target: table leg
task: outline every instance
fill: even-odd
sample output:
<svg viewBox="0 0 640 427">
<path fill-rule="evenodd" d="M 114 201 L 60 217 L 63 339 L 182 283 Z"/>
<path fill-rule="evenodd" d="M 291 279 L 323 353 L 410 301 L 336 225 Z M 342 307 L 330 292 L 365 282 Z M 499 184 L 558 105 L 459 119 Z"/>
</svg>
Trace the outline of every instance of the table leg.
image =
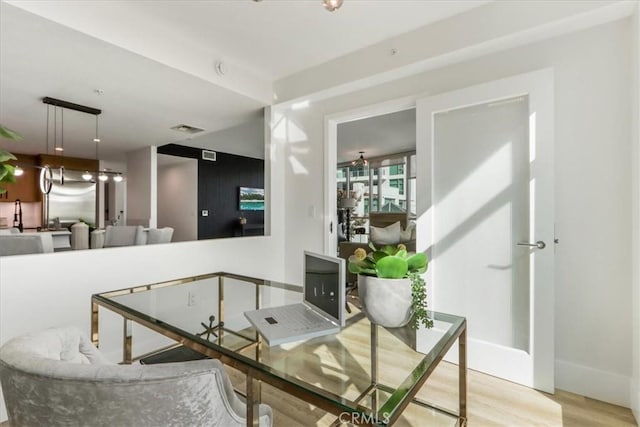
<svg viewBox="0 0 640 427">
<path fill-rule="evenodd" d="M 91 340 L 93 345 L 97 348 L 99 348 L 99 328 L 98 319 L 99 321 L 98 312 L 99 308 L 98 304 L 92 301 L 91 312 Z"/>
<path fill-rule="evenodd" d="M 261 399 L 261 381 L 254 378 L 251 369 L 246 375 L 246 408 L 247 412 L 246 419 L 246 425 L 249 427 L 259 427 L 259 407 Z"/>
<path fill-rule="evenodd" d="M 124 318 L 123 333 L 123 364 L 132 364 L 132 322 L 130 319 Z"/>
<path fill-rule="evenodd" d="M 217 343 L 222 346 L 223 335 L 224 333 L 224 278 L 221 274 L 218 278 L 218 291 L 219 295 L 218 302 L 218 312 L 219 324 L 220 328 L 219 329 Z"/>
<path fill-rule="evenodd" d="M 371 384 L 373 387 L 373 391 L 371 397 L 372 401 L 371 402 L 373 412 L 377 412 L 378 408 L 378 392 L 377 388 L 378 380 L 378 367 L 379 369 L 377 353 L 378 349 L 378 332 L 377 325 L 371 322 L 371 340 L 370 338 L 371 346 Z"/>
<path fill-rule="evenodd" d="M 467 384 L 467 366 L 466 341 L 467 335 L 466 324 L 464 329 L 461 333 L 458 339 L 459 343 L 459 412 L 461 420 L 461 425 L 466 425 Z"/>
</svg>

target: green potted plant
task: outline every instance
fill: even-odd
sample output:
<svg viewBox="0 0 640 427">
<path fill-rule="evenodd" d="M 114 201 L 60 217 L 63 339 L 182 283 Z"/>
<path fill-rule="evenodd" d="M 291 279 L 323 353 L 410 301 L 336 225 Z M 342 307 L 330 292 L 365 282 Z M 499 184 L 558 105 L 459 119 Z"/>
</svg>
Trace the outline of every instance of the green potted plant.
<svg viewBox="0 0 640 427">
<path fill-rule="evenodd" d="M 12 154 L 0 148 L 0 183 L 15 183 L 15 166 L 6 163 L 11 160 L 16 160 L 16 157 Z M 0 137 L 13 140 L 20 140 L 23 138 L 18 133 L 0 125 Z M 6 193 L 6 189 L 0 186 L 0 194 Z"/>
<path fill-rule="evenodd" d="M 349 259 L 349 271 L 358 275 L 358 293 L 363 310 L 371 322 L 387 327 L 401 327 L 412 321 L 412 327 L 416 330 L 421 324 L 428 328 L 433 327 L 433 321 L 428 316 L 426 308 L 426 293 L 425 282 L 421 275 L 428 269 L 428 263 L 426 255 L 422 253 L 408 253 L 405 246 L 401 244 L 394 246 L 385 246 L 380 249 L 371 244 L 372 253 L 368 253 L 362 248 L 358 248 Z"/>
</svg>

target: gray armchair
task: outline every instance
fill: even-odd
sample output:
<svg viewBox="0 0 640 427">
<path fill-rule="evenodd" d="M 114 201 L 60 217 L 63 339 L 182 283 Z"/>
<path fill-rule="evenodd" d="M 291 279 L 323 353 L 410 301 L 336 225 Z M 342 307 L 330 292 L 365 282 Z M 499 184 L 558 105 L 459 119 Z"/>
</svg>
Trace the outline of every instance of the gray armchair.
<svg viewBox="0 0 640 427">
<path fill-rule="evenodd" d="M 21 233 L 4 234 L 0 234 L 0 256 L 17 255 L 40 253 L 49 253 L 53 252 L 53 242 L 51 234 L 46 232 L 32 233 Z"/>
<path fill-rule="evenodd" d="M 118 365 L 109 363 L 89 341 L 74 327 L 48 330 L 12 339 L 0 348 L 0 380 L 11 426 L 69 426 L 74 425 L 95 426 L 245 426 L 246 405 L 236 395 L 220 361 L 210 359 L 197 361 L 150 365 Z M 272 426 L 272 414 L 269 405 L 260 405 L 260 426 Z"/>
</svg>

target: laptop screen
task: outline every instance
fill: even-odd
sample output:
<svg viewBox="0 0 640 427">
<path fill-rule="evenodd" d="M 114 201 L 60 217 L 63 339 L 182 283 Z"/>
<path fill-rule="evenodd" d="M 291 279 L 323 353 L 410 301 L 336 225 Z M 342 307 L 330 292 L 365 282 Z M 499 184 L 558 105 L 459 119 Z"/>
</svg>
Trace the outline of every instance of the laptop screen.
<svg viewBox="0 0 640 427">
<path fill-rule="evenodd" d="M 318 254 L 305 251 L 304 256 L 304 299 L 306 303 L 321 311 L 328 317 L 343 327 L 345 322 L 345 317 L 344 313 L 345 305 L 344 301 L 346 289 L 345 280 L 345 259 Z"/>
</svg>

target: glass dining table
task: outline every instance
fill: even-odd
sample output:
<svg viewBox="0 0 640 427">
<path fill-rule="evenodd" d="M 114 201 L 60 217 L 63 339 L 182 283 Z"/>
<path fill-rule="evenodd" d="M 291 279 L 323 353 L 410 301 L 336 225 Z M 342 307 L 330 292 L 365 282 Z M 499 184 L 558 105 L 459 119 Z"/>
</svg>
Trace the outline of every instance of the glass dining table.
<svg viewBox="0 0 640 427">
<path fill-rule="evenodd" d="M 266 383 L 335 415 L 335 424 L 392 425 L 398 420 L 408 405 L 417 405 L 434 409 L 451 417 L 457 425 L 466 425 L 466 320 L 462 317 L 436 312 L 428 312 L 434 321 L 434 328 L 420 332 L 420 340 L 410 326 L 389 329 L 370 323 L 364 314 L 354 307 L 347 319 L 346 325 L 339 333 L 270 347 L 244 317 L 245 311 L 302 301 L 302 287 L 294 285 L 229 273 L 219 272 L 100 293 L 92 296 L 92 342 L 100 347 L 100 308 L 116 313 L 123 318 L 122 363 L 128 363 L 149 356 L 153 351 L 134 357 L 133 323 L 154 331 L 180 345 L 212 358 L 218 358 L 225 364 L 242 372 L 246 378 L 247 425 L 257 425 L 262 383 Z M 435 407 L 415 396 L 456 341 L 458 356 L 458 408 L 454 410 Z"/>
</svg>

